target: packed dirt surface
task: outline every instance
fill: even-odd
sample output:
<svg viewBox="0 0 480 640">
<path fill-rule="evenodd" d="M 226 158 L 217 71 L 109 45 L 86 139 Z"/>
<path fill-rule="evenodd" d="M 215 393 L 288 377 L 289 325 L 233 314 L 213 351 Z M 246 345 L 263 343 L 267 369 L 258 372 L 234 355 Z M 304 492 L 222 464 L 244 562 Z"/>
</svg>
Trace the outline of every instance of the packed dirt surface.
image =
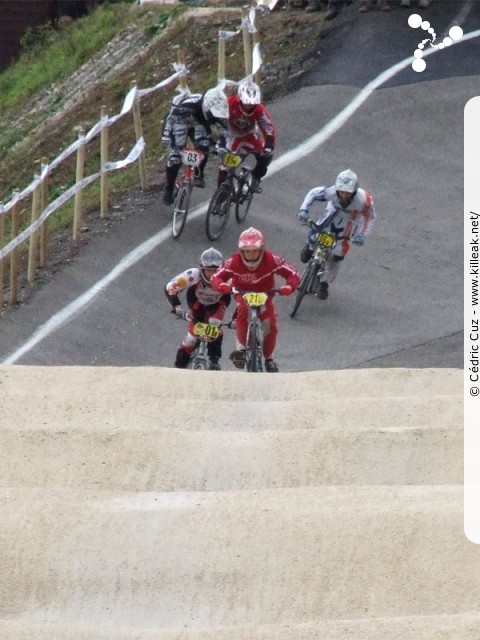
<svg viewBox="0 0 480 640">
<path fill-rule="evenodd" d="M 0 520 L 2 524 L 0 626 L 1 640 L 159 640 L 312 640 L 478 640 L 480 554 L 463 534 L 462 439 L 462 372 L 457 370 L 364 370 L 268 375 L 231 372 L 196 372 L 161 368 L 55 367 L 0 367 L 0 471 L 1 475 Z"/>
</svg>

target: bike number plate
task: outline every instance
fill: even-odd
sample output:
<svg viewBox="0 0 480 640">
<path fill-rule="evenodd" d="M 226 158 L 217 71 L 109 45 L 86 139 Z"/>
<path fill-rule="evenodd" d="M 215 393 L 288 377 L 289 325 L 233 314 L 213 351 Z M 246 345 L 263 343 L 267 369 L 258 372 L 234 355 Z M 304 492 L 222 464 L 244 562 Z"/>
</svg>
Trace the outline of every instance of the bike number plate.
<svg viewBox="0 0 480 640">
<path fill-rule="evenodd" d="M 226 167 L 231 168 L 236 168 L 241 163 L 242 159 L 240 155 L 232 153 L 226 153 L 223 157 L 222 162 Z"/>
<path fill-rule="evenodd" d="M 321 232 L 317 234 L 316 239 L 317 244 L 318 244 L 326 248 L 331 248 L 335 243 L 335 236 L 329 233 L 323 232 Z"/>
<path fill-rule="evenodd" d="M 195 336 L 199 336 L 206 337 L 212 340 L 217 339 L 221 332 L 220 328 L 214 325 L 211 325 L 207 323 L 197 322 L 194 326 L 193 331 Z"/>
<path fill-rule="evenodd" d="M 201 150 L 185 149 L 180 153 L 183 165 L 193 166 L 194 167 L 199 166 L 204 158 L 204 154 Z"/>
<path fill-rule="evenodd" d="M 257 307 L 263 305 L 266 301 L 268 297 L 266 293 L 262 292 L 250 292 L 243 295 L 243 297 L 247 304 L 251 307 Z"/>
</svg>

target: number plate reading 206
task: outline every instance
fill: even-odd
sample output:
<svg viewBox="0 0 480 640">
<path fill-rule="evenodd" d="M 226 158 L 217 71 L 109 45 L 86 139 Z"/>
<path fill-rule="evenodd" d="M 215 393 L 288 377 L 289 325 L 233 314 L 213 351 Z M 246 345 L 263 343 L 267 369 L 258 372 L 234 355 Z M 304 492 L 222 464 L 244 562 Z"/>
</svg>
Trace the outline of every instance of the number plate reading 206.
<svg viewBox="0 0 480 640">
<path fill-rule="evenodd" d="M 211 325 L 207 323 L 197 322 L 194 326 L 194 334 L 198 336 L 203 336 L 213 340 L 217 339 L 221 332 L 220 328 L 214 325 Z"/>
<path fill-rule="evenodd" d="M 326 248 L 331 248 L 335 243 L 335 238 L 336 237 L 331 234 L 323 232 L 320 232 L 316 237 L 316 243 Z"/>
</svg>

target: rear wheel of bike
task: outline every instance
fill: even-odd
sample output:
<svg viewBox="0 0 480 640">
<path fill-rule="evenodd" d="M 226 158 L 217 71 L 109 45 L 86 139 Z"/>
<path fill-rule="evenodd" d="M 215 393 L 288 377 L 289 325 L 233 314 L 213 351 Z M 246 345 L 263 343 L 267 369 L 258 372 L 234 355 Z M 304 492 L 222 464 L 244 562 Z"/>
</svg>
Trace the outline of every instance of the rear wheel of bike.
<svg viewBox="0 0 480 640">
<path fill-rule="evenodd" d="M 180 236 L 184 228 L 189 209 L 191 190 L 191 186 L 184 184 L 182 184 L 179 189 L 175 200 L 172 224 L 172 236 L 176 239 Z"/>
<path fill-rule="evenodd" d="M 253 199 L 253 193 L 251 189 L 252 176 L 251 173 L 244 173 L 238 179 L 237 184 L 235 202 L 236 200 L 235 211 L 235 217 L 237 222 L 240 223 L 246 219 Z"/>
<path fill-rule="evenodd" d="M 310 292 L 315 280 L 315 277 L 318 270 L 318 264 L 314 262 L 310 261 L 307 265 L 301 277 L 301 279 L 296 291 L 296 296 L 294 306 L 291 313 L 290 312 L 290 317 L 293 318 L 298 310 L 303 299 L 306 294 Z"/>
<path fill-rule="evenodd" d="M 228 185 L 221 185 L 214 193 L 209 204 L 206 216 L 206 234 L 209 240 L 213 241 L 218 239 L 223 232 L 227 223 L 230 211 L 231 201 L 231 193 Z"/>
</svg>

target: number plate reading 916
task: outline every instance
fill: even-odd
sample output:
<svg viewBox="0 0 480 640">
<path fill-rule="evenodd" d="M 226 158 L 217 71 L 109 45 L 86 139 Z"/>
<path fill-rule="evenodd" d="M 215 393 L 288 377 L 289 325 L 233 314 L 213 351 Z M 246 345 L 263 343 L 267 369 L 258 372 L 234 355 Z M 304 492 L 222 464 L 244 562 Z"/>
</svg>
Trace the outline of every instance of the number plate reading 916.
<svg viewBox="0 0 480 640">
<path fill-rule="evenodd" d="M 335 238 L 336 237 L 331 234 L 323 232 L 320 232 L 316 237 L 316 243 L 326 248 L 331 248 L 335 243 Z"/>
<path fill-rule="evenodd" d="M 195 335 L 209 338 L 209 339 L 213 340 L 217 339 L 221 332 L 220 328 L 214 325 L 211 325 L 207 323 L 198 322 L 194 326 L 193 330 Z"/>
<path fill-rule="evenodd" d="M 266 301 L 268 297 L 266 293 L 262 292 L 255 293 L 251 292 L 243 295 L 243 297 L 248 305 L 252 307 L 262 306 Z"/>
</svg>

